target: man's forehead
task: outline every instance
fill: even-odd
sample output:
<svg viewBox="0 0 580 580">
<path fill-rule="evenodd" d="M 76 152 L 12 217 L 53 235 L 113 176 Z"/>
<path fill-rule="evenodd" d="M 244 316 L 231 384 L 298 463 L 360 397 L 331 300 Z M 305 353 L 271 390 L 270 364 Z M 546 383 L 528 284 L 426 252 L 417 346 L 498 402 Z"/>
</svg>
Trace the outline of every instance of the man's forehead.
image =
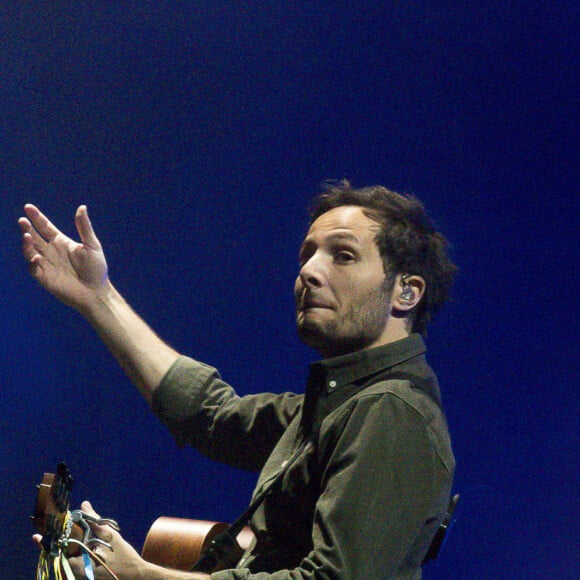
<svg viewBox="0 0 580 580">
<path fill-rule="evenodd" d="M 376 234 L 380 229 L 380 225 L 374 220 L 365 215 L 362 206 L 342 206 L 332 209 L 318 217 L 311 225 L 306 235 L 305 241 L 320 236 L 326 237 L 330 236 L 343 238 L 345 239 L 349 238 L 361 242 L 375 238 Z"/>
</svg>

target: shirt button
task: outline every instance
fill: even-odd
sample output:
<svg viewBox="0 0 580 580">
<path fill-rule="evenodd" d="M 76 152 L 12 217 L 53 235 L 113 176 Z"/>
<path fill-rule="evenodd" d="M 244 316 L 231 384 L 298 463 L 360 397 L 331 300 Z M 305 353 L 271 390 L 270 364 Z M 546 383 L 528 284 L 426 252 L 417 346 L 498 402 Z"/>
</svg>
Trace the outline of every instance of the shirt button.
<svg viewBox="0 0 580 580">
<path fill-rule="evenodd" d="M 337 382 L 335 380 L 331 380 L 330 382 L 329 380 L 328 386 L 331 388 L 335 388 L 337 386 Z"/>
</svg>

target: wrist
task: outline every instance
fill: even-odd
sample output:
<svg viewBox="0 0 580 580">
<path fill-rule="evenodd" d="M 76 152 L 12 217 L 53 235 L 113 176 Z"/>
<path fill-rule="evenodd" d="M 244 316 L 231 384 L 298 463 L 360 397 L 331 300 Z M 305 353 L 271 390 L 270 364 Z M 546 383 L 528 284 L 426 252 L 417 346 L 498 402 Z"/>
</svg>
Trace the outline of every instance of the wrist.
<svg viewBox="0 0 580 580">
<path fill-rule="evenodd" d="M 106 317 L 116 310 L 120 304 L 124 304 L 126 302 L 107 277 L 102 286 L 87 293 L 85 300 L 76 307 L 80 314 L 93 324 Z"/>
</svg>

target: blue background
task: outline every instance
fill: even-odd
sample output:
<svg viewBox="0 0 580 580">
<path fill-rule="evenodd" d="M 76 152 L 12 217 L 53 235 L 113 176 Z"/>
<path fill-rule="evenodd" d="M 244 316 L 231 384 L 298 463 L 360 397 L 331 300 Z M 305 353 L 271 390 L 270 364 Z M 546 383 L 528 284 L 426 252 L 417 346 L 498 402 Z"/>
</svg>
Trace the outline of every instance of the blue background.
<svg viewBox="0 0 580 580">
<path fill-rule="evenodd" d="M 297 268 L 297 251 L 307 223 L 306 207 L 323 179 L 347 177 L 359 186 L 377 183 L 419 195 L 454 246 L 453 254 L 460 267 L 453 300 L 435 321 L 429 335 L 430 361 L 439 374 L 458 463 L 455 489 L 463 495 L 450 540 L 439 560 L 425 568 L 426 579 L 577 578 L 578 474 L 575 460 L 578 406 L 577 377 L 577 115 L 578 11 L 574 2 L 240 2 L 216 0 L 209 2 L 3 2 L 0 7 L 0 211 L 2 269 L 0 303 L 3 382 L 0 392 L 1 481 L 0 578 L 32 578 L 36 560 L 29 518 L 40 476 L 65 458 L 76 477 L 75 502 L 89 497 L 100 512 L 121 521 L 126 538 L 139 547 L 152 521 L 160 514 L 231 521 L 248 503 L 255 476 L 208 462 L 193 450 L 179 450 L 81 317 L 56 301 L 30 279 L 21 256 L 16 221 L 25 202 L 35 202 L 67 233 L 75 235 L 72 219 L 76 205 L 86 202 L 108 257 L 112 281 L 161 336 L 178 349 L 218 367 L 241 393 L 301 389 L 312 354 L 295 339 L 291 289 Z"/>
</svg>

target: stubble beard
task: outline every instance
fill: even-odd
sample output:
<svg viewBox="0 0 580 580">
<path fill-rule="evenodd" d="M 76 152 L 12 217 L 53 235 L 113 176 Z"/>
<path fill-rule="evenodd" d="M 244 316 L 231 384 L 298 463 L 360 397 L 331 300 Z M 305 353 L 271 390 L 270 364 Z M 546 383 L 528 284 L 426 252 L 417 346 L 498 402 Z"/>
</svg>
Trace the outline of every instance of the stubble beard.
<svg viewBox="0 0 580 580">
<path fill-rule="evenodd" d="M 385 329 L 389 316 L 390 301 L 389 297 L 392 286 L 391 280 L 386 280 L 384 284 L 369 293 L 368 297 L 364 302 L 358 301 L 350 305 L 348 311 L 338 314 L 329 320 L 310 320 L 305 316 L 298 324 L 297 328 L 299 337 L 304 344 L 316 350 L 325 358 L 343 355 L 365 349 L 374 343 L 381 335 Z"/>
</svg>

